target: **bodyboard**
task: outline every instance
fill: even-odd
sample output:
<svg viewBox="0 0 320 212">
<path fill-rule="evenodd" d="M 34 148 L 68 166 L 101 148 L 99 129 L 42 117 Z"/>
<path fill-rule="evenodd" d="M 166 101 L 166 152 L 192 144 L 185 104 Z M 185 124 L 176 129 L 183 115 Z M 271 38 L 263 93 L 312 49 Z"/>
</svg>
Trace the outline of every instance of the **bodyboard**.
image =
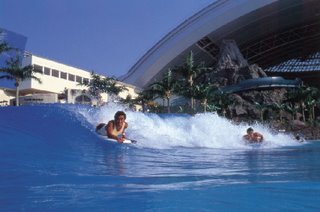
<svg viewBox="0 0 320 212">
<path fill-rule="evenodd" d="M 100 135 L 101 138 L 106 141 L 111 142 L 117 143 L 119 142 L 115 139 L 109 138 L 106 136 L 102 136 Z M 123 144 L 135 144 L 138 142 L 135 140 L 125 139 L 123 142 Z M 121 144 L 120 142 L 119 144 Z"/>
</svg>

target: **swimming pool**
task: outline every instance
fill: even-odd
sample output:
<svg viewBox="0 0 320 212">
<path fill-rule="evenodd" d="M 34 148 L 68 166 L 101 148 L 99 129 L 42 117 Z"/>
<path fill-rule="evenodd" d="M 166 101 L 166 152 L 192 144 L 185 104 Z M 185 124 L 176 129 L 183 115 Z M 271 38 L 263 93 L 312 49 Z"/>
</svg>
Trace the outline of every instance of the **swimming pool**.
<svg viewBox="0 0 320 212">
<path fill-rule="evenodd" d="M 213 114 L 199 115 L 193 117 L 184 115 L 169 115 L 161 117 L 156 115 L 127 112 L 129 127 L 127 135 L 139 141 L 137 145 L 120 145 L 106 142 L 93 133 L 94 124 L 111 119 L 120 106 L 110 106 L 99 109 L 80 106 L 64 105 L 41 105 L 43 106 L 7 107 L 0 109 L 0 211 L 154 211 L 256 211 L 304 210 L 319 211 L 320 191 L 320 143 L 315 141 L 304 144 L 298 144 L 287 135 L 276 134 L 259 124 L 252 126 L 266 136 L 266 144 L 259 147 L 247 146 L 239 139 L 246 129 L 246 125 L 234 125 L 228 121 Z"/>
</svg>

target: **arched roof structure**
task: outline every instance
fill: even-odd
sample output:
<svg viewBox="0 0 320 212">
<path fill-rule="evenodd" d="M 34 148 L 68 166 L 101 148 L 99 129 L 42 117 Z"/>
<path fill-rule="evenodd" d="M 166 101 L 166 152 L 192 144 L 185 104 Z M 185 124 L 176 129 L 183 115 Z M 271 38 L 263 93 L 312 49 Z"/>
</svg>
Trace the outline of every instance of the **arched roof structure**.
<svg viewBox="0 0 320 212">
<path fill-rule="evenodd" d="M 170 67 L 178 66 L 183 64 L 187 53 L 193 50 L 196 61 L 205 61 L 207 65 L 213 66 L 216 63 L 219 52 L 219 44 L 225 39 L 231 39 L 235 40 L 241 52 L 250 64 L 255 63 L 266 69 L 289 59 L 296 58 L 304 58 L 320 50 L 320 0 L 254 0 L 217 0 L 189 18 L 170 32 L 157 43 L 148 51 L 137 62 L 120 80 L 143 88 L 161 76 L 163 71 Z"/>
</svg>

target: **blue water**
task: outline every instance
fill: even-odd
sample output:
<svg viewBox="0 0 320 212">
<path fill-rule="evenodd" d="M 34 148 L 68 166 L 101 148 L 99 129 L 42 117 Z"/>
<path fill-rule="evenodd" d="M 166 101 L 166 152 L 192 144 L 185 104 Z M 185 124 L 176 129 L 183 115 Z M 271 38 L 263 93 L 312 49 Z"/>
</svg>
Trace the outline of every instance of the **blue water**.
<svg viewBox="0 0 320 212">
<path fill-rule="evenodd" d="M 5 107 L 0 109 L 0 211 L 237 211 L 320 211 L 320 142 L 314 141 L 301 144 L 294 141 L 290 135 L 276 134 L 264 126 L 257 124 L 252 127 L 265 134 L 266 142 L 260 146 L 247 146 L 240 139 L 248 125 L 234 125 L 227 120 L 211 114 L 193 116 L 181 115 L 160 116 L 127 111 L 128 130 L 126 135 L 139 141 L 137 145 L 121 145 L 103 140 L 94 133 L 95 123 L 108 121 L 118 109 L 124 109 L 117 106 L 109 106 L 100 109 L 68 105 L 43 105 L 43 106 Z"/>
</svg>

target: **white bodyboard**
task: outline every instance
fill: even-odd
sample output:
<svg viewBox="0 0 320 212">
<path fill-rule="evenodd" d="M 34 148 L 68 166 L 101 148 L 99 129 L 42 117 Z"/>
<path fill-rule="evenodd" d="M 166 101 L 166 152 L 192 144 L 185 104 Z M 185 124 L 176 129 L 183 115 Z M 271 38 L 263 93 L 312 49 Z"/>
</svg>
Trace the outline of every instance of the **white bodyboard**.
<svg viewBox="0 0 320 212">
<path fill-rule="evenodd" d="M 111 142 L 119 143 L 118 142 L 116 139 L 109 138 L 106 136 L 99 136 L 104 139 L 103 140 Z M 123 142 L 123 144 L 133 144 L 137 143 L 137 141 L 128 139 L 125 139 Z"/>
</svg>

